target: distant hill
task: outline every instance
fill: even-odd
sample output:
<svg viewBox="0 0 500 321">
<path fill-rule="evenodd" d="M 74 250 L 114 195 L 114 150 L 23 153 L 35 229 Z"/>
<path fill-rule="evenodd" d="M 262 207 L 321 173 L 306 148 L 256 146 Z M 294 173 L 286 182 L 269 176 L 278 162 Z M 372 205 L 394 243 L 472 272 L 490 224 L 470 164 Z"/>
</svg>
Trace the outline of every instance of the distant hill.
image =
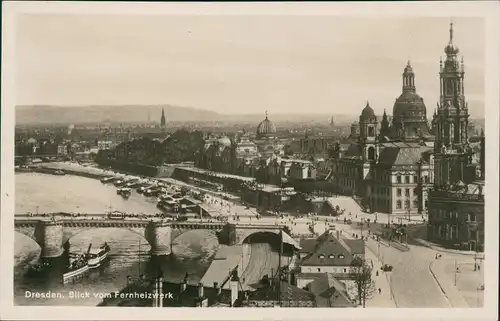
<svg viewBox="0 0 500 321">
<path fill-rule="evenodd" d="M 177 121 L 188 122 L 199 122 L 216 121 L 232 123 L 258 123 L 263 120 L 265 116 L 261 114 L 220 114 L 216 112 L 188 107 L 183 107 L 168 105 L 134 105 L 112 106 L 100 105 L 90 106 L 74 106 L 70 107 L 42 105 L 22 105 L 16 107 L 16 124 L 62 124 L 95 123 L 105 122 L 122 123 L 144 122 L 148 121 L 148 113 L 151 121 L 159 122 L 162 108 L 164 108 L 167 122 Z M 332 115 L 314 114 L 270 114 L 269 119 L 276 123 L 296 123 L 317 122 L 328 123 Z M 349 115 L 333 115 L 335 123 L 339 124 L 349 122 L 357 117 Z"/>
<path fill-rule="evenodd" d="M 167 105 L 145 106 L 135 105 L 113 106 L 75 106 L 71 107 L 39 105 L 31 106 L 16 106 L 16 124 L 46 124 L 95 123 L 111 121 L 117 123 L 146 122 L 149 114 L 151 121 L 159 122 L 161 116 L 162 108 L 164 108 L 167 122 L 172 121 L 197 121 L 216 120 L 222 118 L 223 116 L 215 112 L 187 107 L 182 107 Z"/>
</svg>

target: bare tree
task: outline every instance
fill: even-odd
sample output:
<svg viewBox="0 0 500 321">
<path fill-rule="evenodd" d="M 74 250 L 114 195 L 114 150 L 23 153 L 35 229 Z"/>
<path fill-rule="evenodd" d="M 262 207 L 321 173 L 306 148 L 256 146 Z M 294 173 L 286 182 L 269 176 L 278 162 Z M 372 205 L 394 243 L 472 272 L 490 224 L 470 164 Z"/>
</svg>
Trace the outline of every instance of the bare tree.
<svg viewBox="0 0 500 321">
<path fill-rule="evenodd" d="M 371 298 L 375 290 L 375 283 L 372 279 L 372 271 L 373 269 L 371 265 L 369 265 L 367 261 L 359 257 L 355 257 L 351 263 L 350 273 L 353 276 L 356 287 L 356 292 L 357 300 L 365 309 L 366 300 Z"/>
</svg>

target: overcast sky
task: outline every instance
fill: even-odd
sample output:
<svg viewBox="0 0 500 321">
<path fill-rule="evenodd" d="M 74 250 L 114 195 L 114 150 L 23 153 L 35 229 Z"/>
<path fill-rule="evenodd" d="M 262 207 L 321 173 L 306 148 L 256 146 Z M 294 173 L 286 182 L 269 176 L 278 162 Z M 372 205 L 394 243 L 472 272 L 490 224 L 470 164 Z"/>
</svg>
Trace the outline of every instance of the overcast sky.
<svg viewBox="0 0 500 321">
<path fill-rule="evenodd" d="M 439 60 L 448 41 L 450 17 L 409 19 L 319 16 L 189 16 L 23 15 L 18 20 L 16 37 L 17 105 L 34 104 L 73 105 L 166 104 L 194 107 L 224 113 L 293 113 L 359 114 L 368 99 L 376 112 L 381 113 L 386 109 L 391 113 L 395 98 L 401 93 L 401 74 L 409 58 L 415 70 L 417 91 L 425 100 L 429 117 L 439 98 Z M 455 25 L 454 42 L 464 57 L 466 70 L 466 96 L 473 116 L 482 116 L 484 96 L 484 21 L 479 18 L 453 18 Z"/>
</svg>

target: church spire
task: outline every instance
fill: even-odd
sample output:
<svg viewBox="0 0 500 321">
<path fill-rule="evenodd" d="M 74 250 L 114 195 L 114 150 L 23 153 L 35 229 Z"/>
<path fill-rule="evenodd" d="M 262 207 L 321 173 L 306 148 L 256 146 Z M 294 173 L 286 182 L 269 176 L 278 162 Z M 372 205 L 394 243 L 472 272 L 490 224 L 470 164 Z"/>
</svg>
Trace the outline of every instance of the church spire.
<svg viewBox="0 0 500 321">
<path fill-rule="evenodd" d="M 162 113 L 160 122 L 161 128 L 165 128 L 166 126 L 166 121 L 165 117 L 164 108 L 162 108 Z"/>
</svg>

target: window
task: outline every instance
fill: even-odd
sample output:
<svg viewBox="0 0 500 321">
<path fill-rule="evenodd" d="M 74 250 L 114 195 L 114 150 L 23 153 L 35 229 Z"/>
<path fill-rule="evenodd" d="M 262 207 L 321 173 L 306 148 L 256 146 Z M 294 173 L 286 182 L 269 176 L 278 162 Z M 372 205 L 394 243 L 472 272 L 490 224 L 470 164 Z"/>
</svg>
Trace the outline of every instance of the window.
<svg viewBox="0 0 500 321">
<path fill-rule="evenodd" d="M 333 259 L 334 257 L 333 253 L 332 255 L 331 253 L 329 256 L 329 259 Z"/>
<path fill-rule="evenodd" d="M 413 176 L 414 183 L 418 183 L 418 176 L 416 175 Z"/>
<path fill-rule="evenodd" d="M 413 200 L 413 206 L 414 208 L 418 208 L 418 201 L 417 200 Z"/>
<path fill-rule="evenodd" d="M 418 194 L 418 192 L 416 188 L 414 188 L 413 191 L 413 196 L 417 196 Z"/>
<path fill-rule="evenodd" d="M 341 254 L 339 255 L 338 256 L 339 259 L 343 259 L 346 257 L 342 254 Z"/>
<path fill-rule="evenodd" d="M 411 201 L 407 200 L 405 202 L 405 209 L 409 209 L 410 207 L 410 202 Z"/>
<path fill-rule="evenodd" d="M 405 196 L 408 197 L 410 196 L 410 191 L 407 187 L 405 190 Z"/>
<path fill-rule="evenodd" d="M 321 268 L 317 268 L 318 272 L 321 272 Z"/>
<path fill-rule="evenodd" d="M 401 182 L 401 176 L 398 174 L 396 178 L 396 181 L 399 185 Z"/>
<path fill-rule="evenodd" d="M 371 126 L 369 127 L 368 128 L 368 137 L 372 137 L 375 136 L 375 132 L 373 127 Z"/>
<path fill-rule="evenodd" d="M 429 183 L 429 178 L 426 174 L 424 177 L 424 181 L 426 184 Z"/>
<path fill-rule="evenodd" d="M 343 272 L 346 273 L 347 271 L 346 267 L 345 269 L 344 267 Z"/>
<path fill-rule="evenodd" d="M 320 254 L 319 257 L 320 259 L 324 259 L 325 257 L 325 255 L 324 254 Z"/>
<path fill-rule="evenodd" d="M 397 209 L 401 209 L 402 204 L 400 200 L 399 199 L 396 203 L 396 207 Z"/>
<path fill-rule="evenodd" d="M 468 221 L 470 222 L 474 222 L 476 221 L 476 217 L 475 214 L 470 213 L 469 215 L 468 213 Z"/>
<path fill-rule="evenodd" d="M 410 183 L 410 176 L 405 176 L 405 183 L 408 184 Z"/>
<path fill-rule="evenodd" d="M 402 195 L 401 190 L 401 188 L 398 188 L 397 191 L 397 196 L 401 197 L 400 196 Z"/>
</svg>

